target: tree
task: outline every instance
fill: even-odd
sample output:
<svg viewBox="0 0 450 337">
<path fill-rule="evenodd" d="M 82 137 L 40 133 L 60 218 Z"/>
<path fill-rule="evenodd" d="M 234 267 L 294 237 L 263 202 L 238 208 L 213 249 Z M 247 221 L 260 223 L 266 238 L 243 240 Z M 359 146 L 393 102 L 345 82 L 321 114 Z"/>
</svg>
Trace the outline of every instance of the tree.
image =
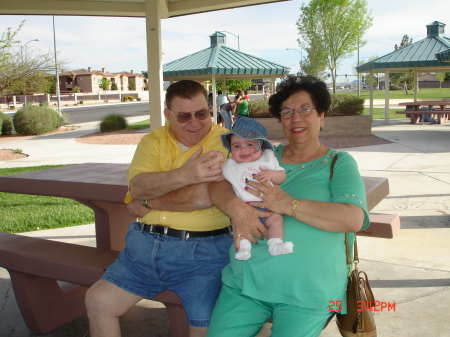
<svg viewBox="0 0 450 337">
<path fill-rule="evenodd" d="M 6 90 L 24 93 L 29 92 L 50 92 L 52 85 L 51 74 L 54 70 L 55 66 L 54 61 L 54 53 L 50 51 L 46 53 L 41 53 L 39 49 L 29 47 L 28 45 L 22 46 L 16 46 L 22 42 L 14 39 L 16 35 L 22 27 L 25 21 L 24 20 L 14 32 L 10 27 L 1 35 L 0 44 L 0 94 L 4 93 Z M 66 61 L 58 61 L 58 67 L 62 67 L 66 65 Z"/>
<path fill-rule="evenodd" d="M 318 63 L 325 62 L 332 75 L 333 87 L 333 92 L 336 92 L 336 72 L 339 64 L 339 60 L 349 57 L 359 48 L 367 43 L 363 40 L 363 36 L 372 25 L 373 20 L 367 8 L 367 0 L 311 0 L 308 5 L 302 5 L 301 10 L 301 14 L 297 22 L 298 31 L 301 37 L 298 41 L 302 48 L 308 50 L 314 50 L 314 58 L 319 58 Z"/>
<path fill-rule="evenodd" d="M 404 89 L 406 94 L 409 94 L 408 89 L 408 85 L 414 86 L 414 74 L 410 73 L 392 73 L 390 77 L 392 81 L 392 83 L 401 83 L 403 82 Z M 399 47 L 396 43 L 393 50 L 397 51 L 407 47 L 411 45 L 412 43 L 412 38 L 409 38 L 407 34 L 405 34 L 402 39 L 402 40 Z"/>
<path fill-rule="evenodd" d="M 111 84 L 111 80 L 106 78 L 102 78 L 100 83 L 99 86 L 102 90 L 106 91 L 109 90 Z"/>
<path fill-rule="evenodd" d="M 20 43 L 20 41 L 18 40 L 14 40 L 15 37 L 20 30 L 22 28 L 25 21 L 22 21 L 18 28 L 14 31 L 13 32 L 11 27 L 8 27 L 6 31 L 2 33 L 0 40 L 0 70 L 6 69 L 7 65 L 6 62 L 8 58 L 9 54 L 10 56 L 9 50 L 13 45 L 14 44 Z"/>
<path fill-rule="evenodd" d="M 250 80 L 228 80 L 227 79 L 225 88 L 228 92 L 233 93 L 237 91 L 238 90 L 244 90 L 248 89 L 253 86 L 253 82 Z M 217 83 L 216 81 L 216 90 L 219 91 L 224 91 L 222 81 L 218 81 Z"/>
<path fill-rule="evenodd" d="M 394 49 L 396 51 L 404 48 L 412 44 L 412 38 L 409 38 L 407 34 L 405 34 L 402 39 L 402 40 L 399 47 L 396 43 Z"/>
<path fill-rule="evenodd" d="M 326 71 L 327 65 L 324 57 L 318 56 L 317 53 L 319 49 L 313 47 L 311 48 L 307 48 L 305 49 L 308 55 L 304 60 L 300 61 L 300 75 L 304 75 L 304 74 L 313 76 L 320 79 L 326 79 Z"/>
<path fill-rule="evenodd" d="M 136 90 L 135 82 L 131 79 L 130 79 L 128 83 L 128 90 Z"/>
<path fill-rule="evenodd" d="M 436 73 L 436 78 L 440 83 L 440 92 L 441 90 L 442 81 L 443 83 L 446 77 L 446 73 Z"/>
</svg>

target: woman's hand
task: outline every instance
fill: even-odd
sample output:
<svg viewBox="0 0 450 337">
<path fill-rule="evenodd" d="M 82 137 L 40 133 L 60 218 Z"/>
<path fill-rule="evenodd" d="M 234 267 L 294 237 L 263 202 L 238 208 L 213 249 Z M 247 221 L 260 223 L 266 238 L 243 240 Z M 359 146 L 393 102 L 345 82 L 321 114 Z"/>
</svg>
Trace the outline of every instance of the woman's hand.
<svg viewBox="0 0 450 337">
<path fill-rule="evenodd" d="M 248 192 L 263 200 L 260 202 L 254 202 L 248 203 L 252 206 L 259 207 L 263 207 L 278 213 L 283 214 L 292 215 L 290 214 L 292 208 L 291 203 L 294 198 L 285 192 L 277 185 L 272 186 L 271 184 L 261 183 L 251 181 L 247 181 L 247 185 L 250 187 L 246 187 L 247 192 Z"/>
</svg>

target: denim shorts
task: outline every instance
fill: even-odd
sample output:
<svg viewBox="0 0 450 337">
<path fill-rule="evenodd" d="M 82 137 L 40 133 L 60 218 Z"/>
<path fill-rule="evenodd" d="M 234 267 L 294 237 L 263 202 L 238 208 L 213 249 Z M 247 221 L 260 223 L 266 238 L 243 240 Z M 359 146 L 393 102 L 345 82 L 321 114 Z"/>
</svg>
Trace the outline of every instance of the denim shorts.
<svg viewBox="0 0 450 337">
<path fill-rule="evenodd" d="M 119 255 L 114 263 L 109 267 L 101 278 L 129 292 L 142 297 L 151 299 L 164 290 L 168 289 L 176 292 L 181 299 L 188 319 L 188 324 L 194 327 L 208 327 L 212 311 L 221 288 L 221 272 L 224 266 L 229 263 L 229 249 L 233 242 L 232 233 L 228 234 L 184 240 L 170 236 L 152 233 L 142 230 L 138 222 L 132 222 L 125 239 L 126 247 Z"/>
</svg>

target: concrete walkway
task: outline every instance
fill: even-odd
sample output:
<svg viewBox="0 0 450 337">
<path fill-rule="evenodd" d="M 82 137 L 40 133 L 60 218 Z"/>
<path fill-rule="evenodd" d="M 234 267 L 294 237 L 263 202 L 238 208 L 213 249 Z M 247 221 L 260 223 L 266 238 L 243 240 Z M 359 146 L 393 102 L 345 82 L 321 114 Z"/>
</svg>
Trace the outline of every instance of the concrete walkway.
<svg viewBox="0 0 450 337">
<path fill-rule="evenodd" d="M 358 237 L 361 262 L 358 268 L 367 272 L 377 301 L 395 303 L 395 310 L 374 312 L 379 336 L 400 336 L 404 337 L 447 336 L 450 330 L 449 310 L 450 294 L 450 123 L 439 125 L 420 124 L 412 125 L 407 118 L 392 120 L 388 126 L 382 121 L 373 121 L 372 133 L 394 143 L 347 149 L 357 161 L 362 175 L 367 176 L 385 177 L 389 179 L 391 194 L 375 208 L 374 212 L 397 214 L 401 216 L 402 228 L 393 240 Z M 136 146 L 128 145 L 89 145 L 75 142 L 73 137 L 94 131 L 97 125 L 87 124 L 77 130 L 59 134 L 0 143 L 0 148 L 20 148 L 31 157 L 14 161 L 0 162 L 0 168 L 37 165 L 94 162 L 129 163 Z M 167 337 L 168 333 L 167 316 L 161 304 L 150 301 L 142 301 L 122 319 L 123 336 Z M 32 336 L 24 324 L 14 298 L 7 271 L 0 268 L 0 336 Z M 94 225 L 86 225 L 53 230 L 25 233 L 29 235 L 90 245 L 94 245 Z M 87 320 L 84 316 L 46 335 L 46 337 L 89 337 Z M 320 337 L 340 336 L 333 320 Z M 258 336 L 270 336 L 270 323 Z"/>
</svg>

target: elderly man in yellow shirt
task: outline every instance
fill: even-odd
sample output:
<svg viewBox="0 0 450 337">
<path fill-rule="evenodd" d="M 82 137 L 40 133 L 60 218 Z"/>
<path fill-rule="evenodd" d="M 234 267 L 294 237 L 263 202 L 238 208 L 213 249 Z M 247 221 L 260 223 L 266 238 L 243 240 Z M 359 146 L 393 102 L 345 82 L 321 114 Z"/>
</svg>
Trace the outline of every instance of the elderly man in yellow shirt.
<svg viewBox="0 0 450 337">
<path fill-rule="evenodd" d="M 140 141 L 128 171 L 129 192 L 125 199 L 131 214 L 138 216 L 138 222 L 131 223 L 126 238 L 126 247 L 100 280 L 90 288 L 86 296 L 86 303 L 92 337 L 111 337 L 120 336 L 119 318 L 143 298 L 152 298 L 165 289 L 174 290 L 182 300 L 187 316 L 191 337 L 205 336 L 212 311 L 221 287 L 221 271 L 229 261 L 228 251 L 233 241 L 229 218 L 212 205 L 208 192 L 209 183 L 224 180 L 220 164 L 227 153 L 220 140 L 220 136 L 228 130 L 212 123 L 208 107 L 207 94 L 203 86 L 196 82 L 183 80 L 172 84 L 167 90 L 165 116 L 169 124 L 153 130 Z"/>
</svg>

